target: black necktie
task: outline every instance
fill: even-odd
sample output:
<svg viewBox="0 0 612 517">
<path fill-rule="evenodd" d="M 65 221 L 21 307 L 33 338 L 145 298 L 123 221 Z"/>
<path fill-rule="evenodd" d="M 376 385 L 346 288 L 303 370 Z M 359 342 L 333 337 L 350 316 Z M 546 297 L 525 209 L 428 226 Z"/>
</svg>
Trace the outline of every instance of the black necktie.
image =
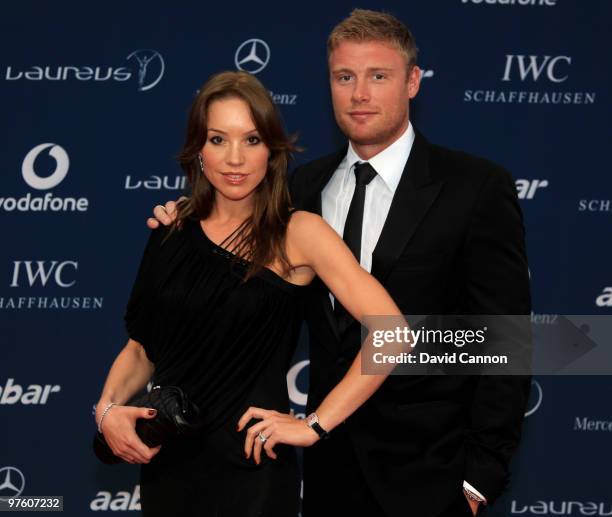
<svg viewBox="0 0 612 517">
<path fill-rule="evenodd" d="M 343 239 L 356 258 L 360 262 L 363 219 L 366 190 L 367 186 L 377 174 L 375 170 L 369 162 L 355 164 L 354 171 L 356 178 L 355 190 L 349 208 L 343 234 Z M 352 322 L 352 318 L 341 304 L 336 299 L 334 311 L 337 319 L 340 332 L 343 333 Z"/>
</svg>

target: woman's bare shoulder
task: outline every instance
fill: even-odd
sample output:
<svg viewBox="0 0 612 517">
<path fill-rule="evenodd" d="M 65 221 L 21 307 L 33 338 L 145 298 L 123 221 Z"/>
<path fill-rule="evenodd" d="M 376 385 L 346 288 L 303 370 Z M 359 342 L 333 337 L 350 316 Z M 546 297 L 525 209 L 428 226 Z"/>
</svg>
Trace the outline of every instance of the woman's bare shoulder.
<svg viewBox="0 0 612 517">
<path fill-rule="evenodd" d="M 298 210 L 293 213 L 288 225 L 287 234 L 289 242 L 295 243 L 300 248 L 307 254 L 314 250 L 309 248 L 317 248 L 325 247 L 335 242 L 339 238 L 337 234 L 320 215 L 306 211 Z"/>
<path fill-rule="evenodd" d="M 297 233 L 312 231 L 323 226 L 329 226 L 320 215 L 310 212 L 302 210 L 295 210 L 291 215 L 288 226 L 288 230 L 294 232 L 299 232 Z"/>
</svg>

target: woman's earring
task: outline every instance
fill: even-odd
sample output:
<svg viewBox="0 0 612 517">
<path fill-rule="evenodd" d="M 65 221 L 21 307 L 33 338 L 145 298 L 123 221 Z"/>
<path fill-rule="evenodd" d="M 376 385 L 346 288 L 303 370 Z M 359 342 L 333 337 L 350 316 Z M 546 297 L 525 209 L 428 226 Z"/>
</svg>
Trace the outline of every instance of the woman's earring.
<svg viewBox="0 0 612 517">
<path fill-rule="evenodd" d="M 198 153 L 198 158 L 202 174 L 203 172 L 204 174 L 204 165 L 202 157 L 200 153 Z"/>
</svg>

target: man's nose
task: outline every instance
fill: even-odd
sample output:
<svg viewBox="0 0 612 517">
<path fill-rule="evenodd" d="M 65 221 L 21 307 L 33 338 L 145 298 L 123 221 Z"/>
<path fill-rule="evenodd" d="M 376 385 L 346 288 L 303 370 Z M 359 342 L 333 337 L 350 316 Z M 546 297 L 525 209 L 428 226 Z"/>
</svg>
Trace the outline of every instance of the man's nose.
<svg viewBox="0 0 612 517">
<path fill-rule="evenodd" d="M 352 94 L 352 98 L 353 102 L 357 103 L 361 103 L 366 102 L 370 100 L 370 92 L 369 87 L 366 81 L 362 79 L 357 79 L 354 84 L 354 86 Z"/>
</svg>

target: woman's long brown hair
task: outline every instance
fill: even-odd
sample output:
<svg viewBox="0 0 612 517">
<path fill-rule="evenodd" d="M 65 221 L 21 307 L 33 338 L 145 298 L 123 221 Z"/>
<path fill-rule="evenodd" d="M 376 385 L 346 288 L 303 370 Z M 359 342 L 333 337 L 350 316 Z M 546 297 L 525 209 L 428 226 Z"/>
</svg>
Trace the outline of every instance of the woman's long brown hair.
<svg viewBox="0 0 612 517">
<path fill-rule="evenodd" d="M 290 214 L 290 200 L 287 181 L 287 169 L 291 154 L 295 149 L 292 138 L 286 136 L 280 116 L 269 94 L 260 81 L 250 74 L 240 71 L 229 71 L 214 75 L 205 83 L 191 106 L 184 145 L 179 155 L 178 160 L 190 183 L 191 197 L 178 203 L 175 228 L 180 227 L 185 219 L 199 220 L 207 218 L 213 209 L 216 191 L 201 170 L 199 155 L 207 139 L 207 115 L 210 104 L 218 99 L 235 98 L 243 100 L 249 106 L 252 118 L 260 137 L 270 151 L 266 175 L 256 189 L 253 212 L 243 226 L 244 230 L 240 238 L 240 258 L 248 260 L 249 264 L 245 280 L 251 277 L 263 268 L 279 260 L 283 276 L 288 274 L 291 268 L 285 249 L 285 237 Z"/>
</svg>

